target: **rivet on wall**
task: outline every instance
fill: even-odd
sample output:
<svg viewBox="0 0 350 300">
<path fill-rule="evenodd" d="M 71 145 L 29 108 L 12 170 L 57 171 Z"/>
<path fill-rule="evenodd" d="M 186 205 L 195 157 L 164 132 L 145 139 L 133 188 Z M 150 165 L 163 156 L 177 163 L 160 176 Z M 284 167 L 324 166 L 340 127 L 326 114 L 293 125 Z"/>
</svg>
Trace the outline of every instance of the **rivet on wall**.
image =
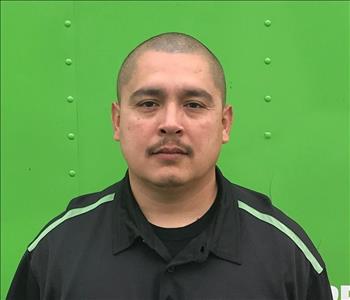
<svg viewBox="0 0 350 300">
<path fill-rule="evenodd" d="M 68 132 L 66 135 L 68 140 L 70 140 L 72 141 L 76 139 L 76 137 L 74 133 L 72 132 Z M 64 21 L 64 25 L 67 29 L 71 27 L 72 26 L 72 22 L 69 18 Z M 73 63 L 73 62 L 72 58 L 65 58 L 65 63 L 67 66 L 71 66 Z M 76 172 L 74 169 L 70 169 L 67 174 L 71 177 L 75 177 L 76 176 Z M 68 103 L 72 103 L 74 102 L 74 98 L 72 95 L 68 95 L 66 98 L 66 99 Z M 71 106 L 71 109 L 77 109 L 73 106 Z M 75 113 L 72 114 L 75 115 Z M 68 32 L 67 33 L 68 35 Z"/>
<path fill-rule="evenodd" d="M 76 173 L 74 170 L 70 170 L 69 173 L 70 178 L 71 177 L 75 177 Z"/>
<path fill-rule="evenodd" d="M 72 63 L 72 59 L 68 58 L 65 60 L 66 65 L 71 65 Z"/>
<path fill-rule="evenodd" d="M 272 133 L 268 131 L 265 131 L 264 134 L 265 139 L 271 139 Z M 269 19 L 265 20 L 264 24 L 266 27 L 270 27 L 272 23 L 271 20 L 267 20 Z M 264 59 L 264 63 L 267 65 L 271 64 L 271 58 L 267 57 Z M 270 95 L 266 95 L 264 98 L 265 102 L 271 102 L 272 98 Z"/>
<path fill-rule="evenodd" d="M 269 65 L 271 62 L 271 60 L 268 56 L 267 59 L 266 57 L 264 61 L 265 63 L 265 64 Z"/>
<path fill-rule="evenodd" d="M 270 20 L 266 20 L 264 23 L 266 27 L 272 26 L 271 25 L 272 22 Z"/>
<path fill-rule="evenodd" d="M 67 139 L 74 140 L 75 138 L 75 137 L 74 133 L 68 133 L 67 137 L 69 138 Z"/>
<path fill-rule="evenodd" d="M 66 20 L 64 23 L 65 27 L 67 27 L 67 28 L 71 26 L 71 21 L 70 20 Z"/>
<path fill-rule="evenodd" d="M 72 103 L 74 101 L 74 97 L 72 96 L 68 96 L 67 98 L 67 102 Z"/>
<path fill-rule="evenodd" d="M 264 98 L 266 102 L 271 102 L 272 98 L 272 97 L 268 95 L 267 94 Z"/>
<path fill-rule="evenodd" d="M 266 131 L 264 134 L 264 136 L 266 139 L 270 139 L 272 135 L 271 132 Z"/>
</svg>

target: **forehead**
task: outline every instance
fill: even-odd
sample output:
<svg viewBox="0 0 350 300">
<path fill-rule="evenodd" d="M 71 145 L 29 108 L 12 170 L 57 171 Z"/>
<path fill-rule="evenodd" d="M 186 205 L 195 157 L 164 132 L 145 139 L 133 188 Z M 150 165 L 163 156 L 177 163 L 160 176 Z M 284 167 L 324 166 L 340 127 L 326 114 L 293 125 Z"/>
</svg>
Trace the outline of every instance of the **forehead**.
<svg viewBox="0 0 350 300">
<path fill-rule="evenodd" d="M 214 94 L 218 92 L 213 79 L 209 64 L 206 57 L 200 54 L 184 53 L 171 53 L 156 51 L 146 51 L 138 56 L 136 59 L 136 63 L 130 79 L 125 87 L 127 92 L 131 93 L 137 89 L 142 88 L 142 86 L 160 86 L 167 90 L 178 89 L 182 86 L 189 86 L 206 90 L 209 93 Z"/>
<path fill-rule="evenodd" d="M 197 53 L 172 53 L 160 51 L 149 50 L 140 54 L 136 59 L 136 63 L 137 69 L 149 68 L 152 69 L 165 69 L 173 67 L 186 69 L 191 70 L 196 72 L 200 72 L 205 70 L 208 71 L 209 67 L 206 57 L 204 55 Z"/>
</svg>

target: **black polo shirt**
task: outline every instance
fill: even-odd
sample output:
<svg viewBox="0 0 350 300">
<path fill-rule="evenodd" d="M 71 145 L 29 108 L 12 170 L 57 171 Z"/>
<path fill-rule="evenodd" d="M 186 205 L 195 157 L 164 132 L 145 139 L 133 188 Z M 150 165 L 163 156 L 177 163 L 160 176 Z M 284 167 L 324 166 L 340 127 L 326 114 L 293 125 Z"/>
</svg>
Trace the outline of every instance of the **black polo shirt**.
<svg viewBox="0 0 350 300">
<path fill-rule="evenodd" d="M 229 182 L 217 168 L 216 175 L 219 194 L 217 207 L 210 223 L 181 250 L 173 257 L 154 231 L 151 225 L 144 216 L 132 194 L 127 173 L 123 180 L 99 192 L 78 197 L 72 200 L 65 211 L 49 223 L 29 246 L 20 263 L 9 291 L 7 299 L 45 299 L 136 300 L 160 299 L 169 300 L 222 300 L 226 299 L 249 300 L 331 300 L 332 296 L 325 265 L 317 250 L 300 226 L 271 204 L 270 198 L 262 194 Z"/>
</svg>

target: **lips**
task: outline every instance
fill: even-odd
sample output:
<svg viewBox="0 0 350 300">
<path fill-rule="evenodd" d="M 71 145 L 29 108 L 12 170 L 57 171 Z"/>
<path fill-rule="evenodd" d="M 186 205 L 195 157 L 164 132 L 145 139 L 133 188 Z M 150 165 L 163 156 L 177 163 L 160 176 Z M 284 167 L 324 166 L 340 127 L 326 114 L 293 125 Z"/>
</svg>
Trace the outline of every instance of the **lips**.
<svg viewBox="0 0 350 300">
<path fill-rule="evenodd" d="M 160 148 L 155 150 L 152 154 L 182 154 L 186 155 L 187 153 L 186 151 L 178 147 L 162 147 Z"/>
</svg>

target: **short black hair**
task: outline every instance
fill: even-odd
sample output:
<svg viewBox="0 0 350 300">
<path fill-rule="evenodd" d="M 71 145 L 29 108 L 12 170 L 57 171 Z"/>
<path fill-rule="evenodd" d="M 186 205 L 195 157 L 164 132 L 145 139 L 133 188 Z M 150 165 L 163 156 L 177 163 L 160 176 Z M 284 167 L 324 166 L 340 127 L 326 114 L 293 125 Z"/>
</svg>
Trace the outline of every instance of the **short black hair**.
<svg viewBox="0 0 350 300">
<path fill-rule="evenodd" d="M 133 71 L 136 67 L 138 57 L 145 52 L 149 50 L 172 53 L 191 53 L 204 55 L 207 58 L 214 82 L 218 89 L 220 90 L 223 104 L 226 104 L 226 84 L 224 71 L 220 62 L 217 58 L 205 45 L 195 38 L 187 34 L 176 32 L 167 32 L 152 37 L 146 40 L 133 49 L 124 60 L 119 70 L 117 80 L 117 100 L 121 102 L 121 90 L 124 85 L 128 83 L 131 78 Z"/>
</svg>

